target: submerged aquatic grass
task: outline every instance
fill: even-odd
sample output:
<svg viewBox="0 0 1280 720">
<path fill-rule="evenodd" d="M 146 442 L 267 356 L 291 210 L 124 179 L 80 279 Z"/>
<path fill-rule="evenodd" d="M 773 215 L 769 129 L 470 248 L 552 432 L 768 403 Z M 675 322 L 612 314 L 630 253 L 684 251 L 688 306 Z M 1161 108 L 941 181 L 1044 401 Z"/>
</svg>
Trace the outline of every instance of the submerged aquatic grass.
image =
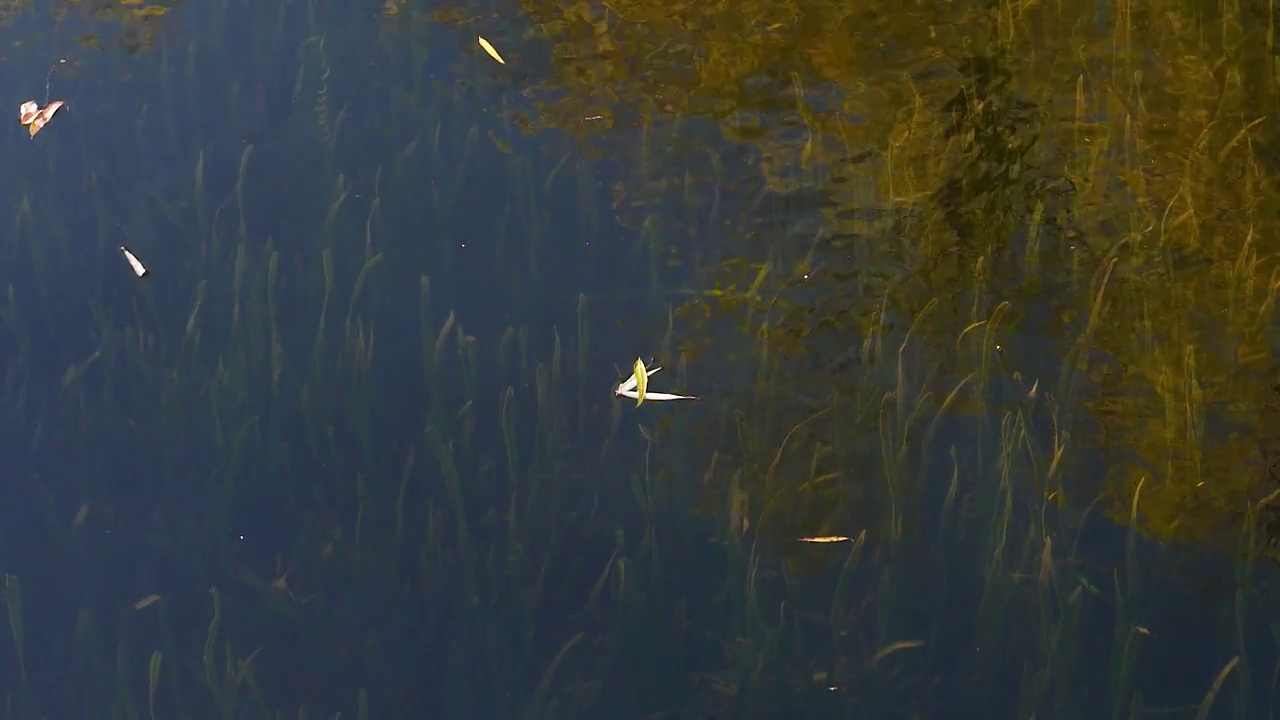
<svg viewBox="0 0 1280 720">
<path fill-rule="evenodd" d="M 55 304 L 81 219 L 59 216 L 53 190 L 34 185 L 15 197 L 15 245 L 32 276 L 7 283 L 7 417 L 31 455 L 15 472 L 52 511 L 33 519 L 54 563 L 76 579 L 59 598 L 33 562 L 5 572 L 14 662 L 2 666 L 17 718 L 71 715 L 377 717 L 417 706 L 450 715 L 568 717 L 632 708 L 636 715 L 910 717 L 937 715 L 1131 717 L 1147 714 L 1253 717 L 1276 700 L 1276 653 L 1253 630 L 1261 544 L 1250 494 L 1211 483 L 1239 469 L 1240 445 L 1214 443 L 1214 418 L 1241 418 L 1238 399 L 1259 388 L 1267 325 L 1278 284 L 1266 240 L 1265 175 L 1249 157 L 1257 119 L 1205 114 L 1204 82 L 1238 103 L 1245 80 L 1187 60 L 1186 110 L 1168 136 L 1154 131 L 1157 92 L 1137 80 L 1130 15 L 1119 17 L 1117 68 L 1105 81 L 1032 51 L 1024 65 L 1071 76 L 1071 120 L 1039 126 L 1068 152 L 1064 181 L 994 182 L 984 167 L 1020 179 L 1040 151 L 1019 133 L 1030 124 L 1007 60 L 1044 8 L 1003 3 L 991 24 L 998 46 L 967 64 L 954 104 L 923 72 L 896 90 L 902 111 L 873 118 L 879 137 L 819 108 L 823 85 L 796 71 L 781 84 L 793 138 L 768 149 L 750 202 L 728 192 L 730 154 L 680 155 L 688 117 L 647 117 L 631 157 L 645 183 L 622 187 L 606 221 L 588 162 L 558 173 L 564 152 L 541 153 L 512 130 L 516 109 L 471 127 L 464 91 L 429 89 L 422 37 L 408 38 L 413 85 L 362 93 L 347 60 L 364 48 L 332 22 L 351 11 L 318 0 L 288 8 L 202 7 L 211 33 L 248 28 L 247 74 L 205 85 L 233 111 L 227 127 L 199 129 L 200 98 L 173 81 L 181 52 L 160 55 L 162 141 L 141 164 L 187 157 L 190 188 L 106 187 L 108 174 L 87 179 L 98 248 L 112 248 L 119 216 L 157 270 L 148 289 L 111 283 L 106 256 L 89 262 L 99 295 L 83 319 Z M 1170 551 L 1150 539 L 1219 543 L 1227 533 L 1235 584 L 1209 670 L 1190 700 L 1154 686 L 1145 670 L 1175 629 L 1160 623 Z M 656 346 L 677 388 L 695 387 L 704 401 L 626 411 L 608 396 L 608 358 L 625 342 Z M 62 635 L 73 645 L 78 713 L 26 666 L 55 655 L 27 639 Z M 254 84 L 288 62 L 297 113 L 253 123 Z M 1250 227 L 1243 232 L 1207 211 L 1216 198 L 1195 176 L 1245 177 L 1233 196 Z M 1069 341 L 1061 357 L 1042 352 L 1031 307 L 1044 286 L 1062 297 L 1061 318 L 1041 321 Z M 628 258 L 625 277 L 638 292 L 595 293 L 589 280 L 559 270 Z M 597 248 L 560 249 L 559 184 L 573 185 L 579 233 Z M 1106 516 L 1126 532 L 1112 569 L 1100 562 L 1085 525 Z M 1086 482 L 1093 446 L 1136 452 L 1105 488 Z M 216 80 L 226 49 L 187 53 L 187 79 Z M 104 119 L 103 137 L 142 137 L 154 121 L 144 115 Z M 172 584 L 148 621 L 130 609 L 162 579 Z M 864 181 L 836 183 L 865 143 L 874 148 Z M 643 363 L 615 389 L 655 400 Z M 635 242 L 628 254 L 592 256 L 621 226 Z M 732 251 L 691 241 L 702 231 L 740 239 Z M 621 42 L 631 23 L 604 24 L 592 42 Z M 643 320 L 621 330 L 604 321 L 621 304 Z M 63 610 L 22 618 L 22 594 Z M 672 288 L 672 255 L 688 264 L 690 288 Z M 385 128 L 346 108 L 372 107 L 391 116 Z M 288 32 L 287 12 L 306 13 L 306 38 Z M 1191 42 L 1177 15 L 1163 21 L 1177 43 Z M 68 530 L 69 511 L 91 500 L 94 510 Z M 730 70 L 717 47 L 698 69 Z M 281 146 L 320 160 L 290 167 Z M 631 2 L 616 13 L 645 19 L 650 8 Z M 479 212 L 465 201 L 481 191 L 493 204 Z M 1201 305 L 1226 308 L 1225 322 L 1203 316 Z M 75 491 L 35 477 L 76 477 Z M 1134 198 L 1113 213 L 1107 192 Z M 225 137 L 254 137 L 228 153 Z M 286 199 L 301 210 L 275 218 Z"/>
</svg>

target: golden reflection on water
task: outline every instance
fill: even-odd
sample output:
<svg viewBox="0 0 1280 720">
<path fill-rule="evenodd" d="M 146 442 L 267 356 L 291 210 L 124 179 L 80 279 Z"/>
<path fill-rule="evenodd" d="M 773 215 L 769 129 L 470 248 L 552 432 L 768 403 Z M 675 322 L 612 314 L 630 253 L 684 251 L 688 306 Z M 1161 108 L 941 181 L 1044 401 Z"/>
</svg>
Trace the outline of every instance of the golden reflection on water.
<svg viewBox="0 0 1280 720">
<path fill-rule="evenodd" d="M 780 362 L 777 373 L 756 382 L 797 381 L 800 396 L 816 392 L 866 356 L 849 350 L 889 326 L 899 332 L 933 299 L 940 305 L 915 331 L 920 366 L 941 368 L 916 377 L 944 396 L 964 374 L 953 369 L 983 351 L 956 345 L 963 330 L 1009 302 L 999 339 L 1027 388 L 1034 383 L 1071 415 L 1071 452 L 1104 459 L 1105 478 L 1064 476 L 1061 496 L 1086 503 L 1101 492 L 1122 523 L 1135 485 L 1147 477 L 1141 529 L 1156 537 L 1227 543 L 1276 482 L 1267 471 L 1274 427 L 1272 318 L 1278 273 L 1272 113 L 1275 102 L 1267 34 L 1256 20 L 1233 8 L 1210 21 L 1174 3 L 956 3 L 936 5 L 741 2 L 725 4 L 612 0 L 602 5 L 528 0 L 522 5 L 546 65 L 523 92 L 535 101 L 540 125 L 561 128 L 620 159 L 630 176 L 618 220 L 636 228 L 663 198 L 681 197 L 704 213 L 687 234 L 718 233 L 733 255 L 696 251 L 694 240 L 677 244 L 678 261 L 692 264 L 705 289 L 678 307 L 686 352 L 743 359 L 763 342 Z M 706 120 L 750 159 L 721 160 L 713 143 L 693 152 L 661 151 L 696 121 Z M 986 401 L 959 394 L 954 409 L 991 410 Z M 773 271 L 767 287 L 751 289 L 765 265 Z M 608 125 L 580 121 L 604 114 Z"/>
</svg>

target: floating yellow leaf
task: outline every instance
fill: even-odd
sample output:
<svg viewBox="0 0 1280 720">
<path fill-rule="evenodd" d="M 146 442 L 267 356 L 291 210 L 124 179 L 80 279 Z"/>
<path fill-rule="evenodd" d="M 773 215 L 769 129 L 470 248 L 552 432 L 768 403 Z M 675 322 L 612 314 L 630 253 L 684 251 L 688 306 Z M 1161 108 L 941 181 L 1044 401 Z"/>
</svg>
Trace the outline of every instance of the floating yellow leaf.
<svg viewBox="0 0 1280 720">
<path fill-rule="evenodd" d="M 635 397 L 634 391 L 638 384 L 638 379 L 637 375 L 633 373 L 630 377 L 618 385 L 615 391 L 615 395 L 633 397 Z M 655 366 L 655 368 L 647 369 L 644 374 L 646 379 L 663 368 Z"/>
<path fill-rule="evenodd" d="M 851 540 L 851 538 L 846 536 L 817 536 L 813 537 L 805 537 L 797 539 L 801 542 L 814 543 L 833 543 L 846 542 Z"/>
<path fill-rule="evenodd" d="M 481 36 L 478 36 L 478 40 L 479 44 L 486 52 L 490 56 L 496 61 L 501 64 L 505 64 L 505 61 L 491 43 Z"/>
<path fill-rule="evenodd" d="M 634 377 L 637 383 L 636 390 L 637 407 L 644 401 L 647 385 L 648 372 L 646 370 L 644 362 L 638 357 L 634 365 Z"/>
<path fill-rule="evenodd" d="M 646 370 L 642 360 L 637 359 L 632 375 L 615 388 L 615 395 L 630 398 L 637 400 L 637 407 L 645 400 L 660 401 L 691 399 L 697 399 L 696 397 L 665 393 L 647 392 L 647 378 L 662 368 L 656 367 Z"/>
</svg>

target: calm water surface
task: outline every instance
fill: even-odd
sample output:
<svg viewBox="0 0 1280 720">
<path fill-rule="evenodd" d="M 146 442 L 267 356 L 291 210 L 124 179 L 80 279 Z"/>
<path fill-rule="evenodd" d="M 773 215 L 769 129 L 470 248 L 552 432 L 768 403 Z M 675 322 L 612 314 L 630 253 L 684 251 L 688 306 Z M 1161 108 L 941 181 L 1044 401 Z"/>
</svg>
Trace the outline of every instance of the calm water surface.
<svg viewBox="0 0 1280 720">
<path fill-rule="evenodd" d="M 1280 714 L 1280 408 L 1275 304 L 1280 275 L 1275 9 L 1266 3 L 657 3 L 645 1 L 430 4 L 412 0 L 171 3 L 51 1 L 0 8 L 2 72 L 14 121 L 0 139 L 9 162 L 0 178 L 1 391 L 0 566 L 7 623 L 0 623 L 0 693 L 6 718 L 1273 718 Z M 639 403 L 614 394 L 639 359 L 653 369 L 646 391 L 697 398 Z M 66 103 L 35 136 L 17 120 L 25 100 Z M 137 278 L 122 246 L 148 269 Z"/>
</svg>

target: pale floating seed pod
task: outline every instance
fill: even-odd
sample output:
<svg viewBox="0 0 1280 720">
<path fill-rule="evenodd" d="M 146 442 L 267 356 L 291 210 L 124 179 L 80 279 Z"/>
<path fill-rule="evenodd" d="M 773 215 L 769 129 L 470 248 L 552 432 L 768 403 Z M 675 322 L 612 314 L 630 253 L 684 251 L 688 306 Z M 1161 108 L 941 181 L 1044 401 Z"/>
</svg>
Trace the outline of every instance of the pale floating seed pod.
<svg viewBox="0 0 1280 720">
<path fill-rule="evenodd" d="M 127 260 L 135 275 L 139 278 L 145 277 L 149 271 L 135 255 L 125 246 L 120 246 L 120 249 L 126 260 Z"/>
<path fill-rule="evenodd" d="M 493 45 L 487 40 L 481 36 L 478 36 L 479 45 L 484 49 L 487 54 L 500 64 L 505 64 L 505 60 L 501 56 Z"/>
</svg>

